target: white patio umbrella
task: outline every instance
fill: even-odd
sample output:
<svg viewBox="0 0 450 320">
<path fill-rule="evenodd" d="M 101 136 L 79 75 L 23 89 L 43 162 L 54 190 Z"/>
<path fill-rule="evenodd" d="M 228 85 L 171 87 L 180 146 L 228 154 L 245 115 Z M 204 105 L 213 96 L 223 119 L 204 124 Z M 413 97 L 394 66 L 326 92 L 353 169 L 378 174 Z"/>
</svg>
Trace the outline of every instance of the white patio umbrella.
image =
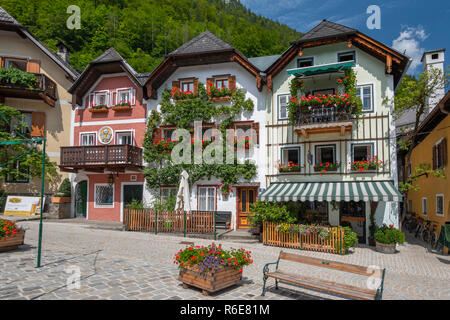
<svg viewBox="0 0 450 320">
<path fill-rule="evenodd" d="M 190 201 L 189 188 L 189 184 L 188 180 L 189 176 L 187 172 L 184 169 L 181 174 L 180 184 L 179 187 L 177 195 L 177 199 L 176 208 L 174 209 L 179 210 L 184 209 L 184 211 L 190 211 Z"/>
</svg>

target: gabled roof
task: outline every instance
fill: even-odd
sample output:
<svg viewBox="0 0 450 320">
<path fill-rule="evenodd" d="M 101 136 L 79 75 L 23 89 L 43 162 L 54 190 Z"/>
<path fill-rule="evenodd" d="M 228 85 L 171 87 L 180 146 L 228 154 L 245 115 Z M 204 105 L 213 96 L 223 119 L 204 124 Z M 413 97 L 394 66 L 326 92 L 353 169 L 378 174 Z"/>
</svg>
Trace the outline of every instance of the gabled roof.
<svg viewBox="0 0 450 320">
<path fill-rule="evenodd" d="M 281 56 L 279 55 L 272 55 L 268 56 L 264 56 L 248 58 L 249 62 L 250 62 L 261 70 L 265 70 L 274 62 Z"/>
<path fill-rule="evenodd" d="M 82 105 L 82 96 L 88 91 L 101 75 L 105 74 L 120 73 L 125 72 L 135 84 L 138 88 L 142 88 L 146 79 L 146 75 L 138 74 L 116 50 L 112 47 L 90 62 L 85 69 L 69 89 L 69 93 L 72 93 L 72 104 Z"/>
<path fill-rule="evenodd" d="M 14 31 L 19 33 L 23 38 L 28 38 L 32 42 L 40 49 L 51 59 L 58 65 L 74 80 L 79 76 L 79 73 L 68 63 L 47 47 L 40 41 L 30 32 L 21 24 L 10 15 L 7 11 L 0 7 L 0 30 L 3 29 L 10 31 Z"/>
<path fill-rule="evenodd" d="M 325 19 L 315 27 L 301 37 L 296 43 L 300 43 L 309 41 L 322 39 L 336 36 L 340 36 L 354 34 L 358 31 L 352 28 L 348 27 L 332 22 L 328 21 Z"/>
<path fill-rule="evenodd" d="M 208 30 L 195 37 L 191 40 L 170 53 L 169 52 L 169 56 L 190 54 L 207 52 L 220 51 L 233 50 L 234 48 L 229 44 L 224 41 L 209 31 Z"/>
</svg>

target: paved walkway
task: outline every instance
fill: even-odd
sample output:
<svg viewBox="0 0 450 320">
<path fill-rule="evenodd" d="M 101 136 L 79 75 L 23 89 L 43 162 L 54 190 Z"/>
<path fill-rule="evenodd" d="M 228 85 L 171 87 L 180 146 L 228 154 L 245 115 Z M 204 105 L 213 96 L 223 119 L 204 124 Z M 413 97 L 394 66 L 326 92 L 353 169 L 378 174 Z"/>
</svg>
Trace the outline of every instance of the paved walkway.
<svg viewBox="0 0 450 320">
<path fill-rule="evenodd" d="M 153 234 L 94 229 L 89 225 L 44 221 L 42 268 L 36 268 L 36 256 L 38 221 L 26 221 L 19 224 L 28 229 L 26 233 L 25 244 L 18 250 L 0 253 L 0 299 L 233 299 L 343 299 L 342 297 L 325 294 L 285 284 L 280 284 L 280 290 L 274 290 L 273 280 L 269 280 L 270 286 L 265 298 L 260 296 L 262 287 L 262 268 L 265 263 L 275 261 L 281 248 L 263 246 L 259 243 L 242 245 L 245 249 L 253 251 L 254 264 L 244 269 L 244 276 L 241 284 L 206 297 L 198 289 L 183 289 L 177 278 L 178 271 L 173 262 L 173 254 L 185 246 L 181 241 L 193 241 L 197 245 L 209 245 L 211 240 L 174 237 Z M 331 254 L 301 251 L 301 254 L 362 265 L 376 265 L 387 268 L 385 284 L 384 299 L 450 299 L 450 257 L 433 253 L 414 241 L 399 246 L 399 253 L 392 255 L 380 254 L 369 247 L 361 246 L 352 253 L 345 256 Z M 349 283 L 362 286 L 366 285 L 366 278 L 336 271 L 284 262 L 279 264 L 285 269 L 334 281 Z M 72 274 L 65 271 L 80 269 L 81 285 L 80 289 L 68 289 L 67 278 Z M 238 243 L 220 241 L 224 247 L 241 247 Z M 284 249 L 285 251 L 299 253 L 299 250 Z"/>
</svg>

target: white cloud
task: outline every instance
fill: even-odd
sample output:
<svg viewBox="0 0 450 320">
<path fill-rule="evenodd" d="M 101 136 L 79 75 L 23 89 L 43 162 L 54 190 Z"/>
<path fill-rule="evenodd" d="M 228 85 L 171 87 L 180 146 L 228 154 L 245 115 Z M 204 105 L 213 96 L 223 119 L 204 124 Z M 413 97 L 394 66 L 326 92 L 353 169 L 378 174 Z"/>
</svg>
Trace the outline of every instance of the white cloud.
<svg viewBox="0 0 450 320">
<path fill-rule="evenodd" d="M 425 40 L 429 35 L 426 34 L 423 26 L 420 25 L 416 27 L 407 26 L 403 27 L 403 29 L 400 33 L 399 37 L 393 40 L 392 47 L 402 53 L 405 52 L 405 54 L 411 58 L 412 60 L 409 70 L 410 73 L 414 73 L 420 64 L 420 60 L 424 51 L 424 50 L 421 46 L 421 42 Z"/>
</svg>

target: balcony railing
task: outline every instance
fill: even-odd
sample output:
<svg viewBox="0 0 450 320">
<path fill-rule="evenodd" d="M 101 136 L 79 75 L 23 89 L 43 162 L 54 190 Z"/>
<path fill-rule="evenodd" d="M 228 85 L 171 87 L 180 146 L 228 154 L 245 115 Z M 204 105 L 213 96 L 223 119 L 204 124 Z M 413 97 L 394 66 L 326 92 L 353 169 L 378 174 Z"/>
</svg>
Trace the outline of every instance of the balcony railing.
<svg viewBox="0 0 450 320">
<path fill-rule="evenodd" d="M 6 96 L 25 98 L 43 98 L 42 95 L 53 100 L 49 103 L 52 104 L 57 100 L 56 87 L 56 83 L 44 74 L 40 73 L 32 73 L 36 78 L 36 82 L 32 89 L 28 85 L 13 83 L 8 82 L 10 81 L 4 81 L 0 82 L 0 94 Z"/>
<path fill-rule="evenodd" d="M 345 108 L 333 106 L 320 105 L 322 106 L 313 106 L 306 108 L 297 109 L 295 119 L 297 125 L 313 124 L 320 123 L 326 123 L 344 121 L 348 121 L 353 119 L 353 115 L 350 111 L 350 108 Z"/>
<path fill-rule="evenodd" d="M 71 168 L 74 169 L 108 169 L 132 167 L 142 167 L 142 149 L 138 147 L 130 145 L 100 145 L 98 146 L 85 146 L 61 147 L 60 168 L 65 169 Z"/>
</svg>

